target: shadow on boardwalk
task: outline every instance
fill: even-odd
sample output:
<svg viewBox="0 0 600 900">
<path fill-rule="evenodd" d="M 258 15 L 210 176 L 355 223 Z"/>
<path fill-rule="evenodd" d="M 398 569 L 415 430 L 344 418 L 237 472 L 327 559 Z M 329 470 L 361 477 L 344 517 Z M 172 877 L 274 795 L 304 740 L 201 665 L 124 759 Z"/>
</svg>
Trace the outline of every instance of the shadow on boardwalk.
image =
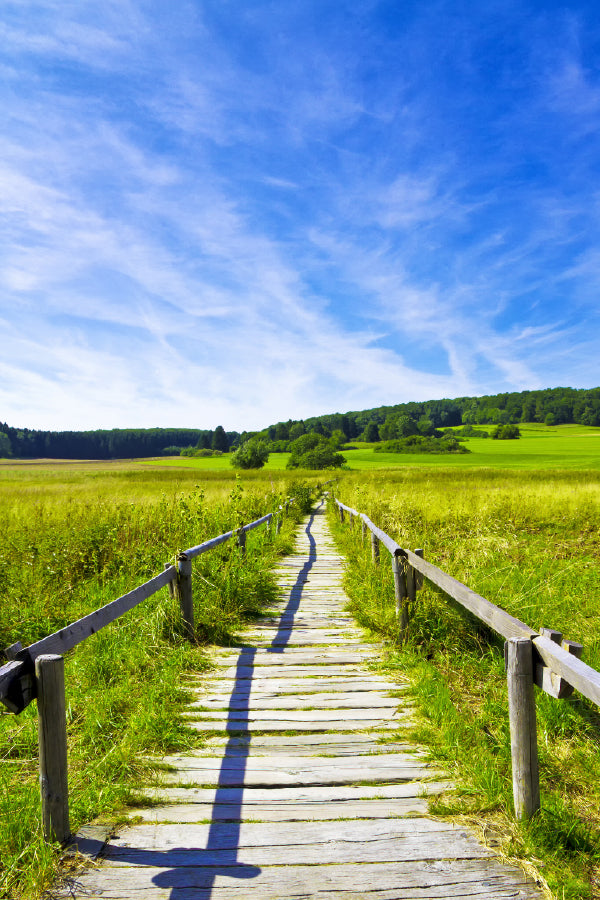
<svg viewBox="0 0 600 900">
<path fill-rule="evenodd" d="M 154 885 L 163 889 L 171 887 L 170 900 L 210 900 L 217 876 L 235 879 L 253 879 L 261 873 L 260 867 L 240 863 L 237 858 L 238 854 L 246 768 L 251 746 L 252 735 L 249 724 L 250 700 L 257 647 L 243 646 L 239 654 L 226 727 L 229 737 L 223 757 L 213 804 L 213 815 L 205 848 L 177 847 L 164 851 L 123 848 L 119 853 L 119 861 L 132 866 L 160 867 L 164 869 L 151 880 Z M 305 529 L 309 544 L 309 554 L 290 591 L 286 605 L 280 617 L 277 632 L 267 650 L 272 653 L 283 653 L 289 641 L 302 597 L 303 589 L 317 556 L 316 542 L 311 531 L 316 513 L 312 513 Z M 231 811 L 231 822 L 215 821 L 215 811 L 226 804 Z M 239 737 L 245 737 L 244 747 L 240 745 Z M 320 513 L 322 504 L 314 512 Z"/>
</svg>

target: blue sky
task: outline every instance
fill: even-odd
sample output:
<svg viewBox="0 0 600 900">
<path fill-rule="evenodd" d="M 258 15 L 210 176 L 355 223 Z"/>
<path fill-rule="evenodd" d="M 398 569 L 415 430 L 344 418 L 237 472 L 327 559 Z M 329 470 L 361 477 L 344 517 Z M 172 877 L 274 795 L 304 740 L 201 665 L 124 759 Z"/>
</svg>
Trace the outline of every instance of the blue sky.
<svg viewBox="0 0 600 900">
<path fill-rule="evenodd" d="M 13 425 L 50 429 L 163 426 L 259 428 L 278 420 L 406 401 L 558 386 L 589 387 L 600 384 L 600 20 L 592 3 L 430 2 L 359 0 L 176 0 L 3 0 L 0 12 L 0 329 L 0 419 Z"/>
</svg>

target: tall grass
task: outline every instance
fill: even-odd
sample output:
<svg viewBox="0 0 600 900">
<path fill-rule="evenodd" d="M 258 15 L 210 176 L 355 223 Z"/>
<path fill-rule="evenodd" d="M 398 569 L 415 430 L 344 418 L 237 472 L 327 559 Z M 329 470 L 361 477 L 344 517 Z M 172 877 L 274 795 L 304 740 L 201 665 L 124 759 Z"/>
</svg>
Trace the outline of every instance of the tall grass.
<svg viewBox="0 0 600 900">
<path fill-rule="evenodd" d="M 67 467 L 3 467 L 0 479 L 0 647 L 20 640 L 25 646 L 131 589 L 174 561 L 177 551 L 239 526 L 277 508 L 288 491 L 285 480 L 236 478 L 232 475 L 183 481 L 181 473 L 132 469 L 126 466 L 75 466 Z M 197 559 L 193 569 L 197 643 L 184 640 L 178 607 L 164 590 L 66 655 L 66 675 L 71 826 L 74 830 L 93 819 L 113 817 L 118 809 L 136 803 L 136 786 L 153 775 L 145 756 L 192 747 L 200 738 L 182 725 L 178 716 L 187 698 L 179 677 L 182 672 L 207 670 L 210 664 L 204 645 L 212 641 L 232 643 L 246 619 L 271 601 L 275 589 L 270 570 L 277 555 L 289 547 L 294 523 L 289 517 L 279 537 L 263 527 L 248 533 L 245 559 L 232 541 Z M 52 882 L 60 860 L 59 848 L 44 843 L 40 830 L 36 704 L 32 703 L 18 718 L 4 711 L 0 715 L 0 897 L 35 898 Z"/>
<path fill-rule="evenodd" d="M 430 585 L 420 592 L 412 611 L 407 644 L 399 648 L 390 561 L 383 549 L 379 568 L 372 565 L 368 543 L 361 545 L 360 531 L 333 522 L 335 533 L 348 558 L 347 587 L 355 614 L 366 627 L 388 639 L 388 665 L 409 672 L 421 717 L 414 736 L 428 744 L 432 753 L 458 780 L 461 796 L 438 803 L 436 811 L 493 823 L 502 837 L 506 854 L 539 859 L 539 868 L 558 898 L 600 897 L 600 712 L 581 696 L 560 702 L 536 691 L 542 804 L 542 812 L 528 824 L 516 826 L 513 816 L 507 700 L 501 640 Z M 600 670 L 600 572 L 599 568 L 600 480 L 599 473 L 413 470 L 346 476 L 338 487 L 339 499 L 366 514 L 404 547 L 423 547 L 429 560 L 535 629 L 545 626 L 562 630 L 565 636 L 584 644 L 584 660 Z"/>
</svg>

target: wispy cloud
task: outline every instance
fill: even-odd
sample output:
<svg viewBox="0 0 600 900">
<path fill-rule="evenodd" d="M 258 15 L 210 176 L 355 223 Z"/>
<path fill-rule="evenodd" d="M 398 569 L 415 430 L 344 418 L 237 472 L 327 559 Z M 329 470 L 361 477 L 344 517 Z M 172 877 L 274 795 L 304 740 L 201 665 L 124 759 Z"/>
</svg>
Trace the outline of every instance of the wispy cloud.
<svg viewBox="0 0 600 900">
<path fill-rule="evenodd" d="M 73 427 L 180 424 L 180 397 L 189 405 L 190 426 L 257 427 L 278 419 L 414 399 L 596 381 L 598 188 L 593 164 L 599 96 L 582 30 L 592 27 L 589 10 L 523 19 L 513 9 L 494 21 L 496 44 L 489 43 L 485 11 L 474 17 L 469 31 L 444 2 L 431 14 L 414 6 L 386 21 L 383 7 L 373 2 L 327 10 L 312 2 L 279 8 L 254 0 L 231 22 L 229 5 L 192 3 L 169 13 L 160 2 L 112 1 L 92 8 L 85 4 L 37 0 L 28 8 L 8 1 L 0 18 L 5 53 L 4 124 L 0 132 L 0 310 L 5 351 L 0 374 L 0 417 L 24 426 Z M 550 26 L 569 31 L 565 49 L 556 57 L 561 38 Z M 565 349 L 565 340 L 578 349 L 576 362 Z M 576 118 L 575 132 L 559 135 Z"/>
</svg>

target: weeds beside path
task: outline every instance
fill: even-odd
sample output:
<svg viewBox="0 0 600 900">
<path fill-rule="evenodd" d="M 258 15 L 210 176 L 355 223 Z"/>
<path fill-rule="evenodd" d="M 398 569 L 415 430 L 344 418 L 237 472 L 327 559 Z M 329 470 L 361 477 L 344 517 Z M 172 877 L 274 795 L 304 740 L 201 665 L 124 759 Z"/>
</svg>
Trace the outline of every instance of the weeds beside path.
<svg viewBox="0 0 600 900">
<path fill-rule="evenodd" d="M 516 825 L 513 815 L 506 687 L 501 643 L 492 633 L 450 604 L 444 596 L 429 586 L 418 594 L 405 647 L 398 648 L 391 568 L 385 555 L 378 569 L 371 564 L 369 544 L 361 545 L 360 531 L 332 521 L 334 533 L 348 560 L 346 587 L 359 622 L 388 640 L 387 667 L 408 672 L 421 718 L 413 737 L 428 744 L 433 757 L 451 770 L 463 789 L 457 801 L 435 807 L 436 814 L 463 815 L 493 823 L 507 855 L 536 859 L 557 898 L 600 898 L 600 711 L 581 697 L 558 701 L 536 691 L 542 810 L 529 824 Z M 345 477 L 337 489 L 341 500 L 366 514 L 404 547 L 425 547 L 426 558 L 533 627 L 549 626 L 584 644 L 584 660 L 600 670 L 600 540 L 600 476 L 596 473 L 466 472 L 407 471 Z"/>
<path fill-rule="evenodd" d="M 13 478 L 3 469 L 0 490 L 0 647 L 20 640 L 25 646 L 135 587 L 173 561 L 178 550 L 234 528 L 278 507 L 287 490 L 286 482 L 211 478 L 200 485 L 181 483 L 181 473 L 136 472 L 124 467 L 82 469 L 75 467 L 19 470 Z M 72 829 L 97 818 L 111 819 L 119 809 L 136 804 L 136 785 L 146 767 L 143 756 L 183 750 L 199 743 L 196 734 L 180 725 L 179 714 L 187 698 L 179 676 L 184 671 L 200 672 L 209 666 L 203 646 L 206 642 L 231 643 L 244 622 L 273 599 L 275 587 L 271 569 L 277 556 L 288 549 L 294 522 L 288 521 L 278 538 L 261 528 L 249 534 L 243 565 L 233 542 L 199 559 L 194 567 L 197 643 L 191 645 L 183 638 L 178 607 L 163 590 L 66 656 L 70 812 Z M 2 711 L 0 723 L 0 896 L 33 900 L 51 883 L 60 861 L 60 848 L 45 843 L 41 836 L 36 708 L 34 702 L 18 717 Z"/>
</svg>

